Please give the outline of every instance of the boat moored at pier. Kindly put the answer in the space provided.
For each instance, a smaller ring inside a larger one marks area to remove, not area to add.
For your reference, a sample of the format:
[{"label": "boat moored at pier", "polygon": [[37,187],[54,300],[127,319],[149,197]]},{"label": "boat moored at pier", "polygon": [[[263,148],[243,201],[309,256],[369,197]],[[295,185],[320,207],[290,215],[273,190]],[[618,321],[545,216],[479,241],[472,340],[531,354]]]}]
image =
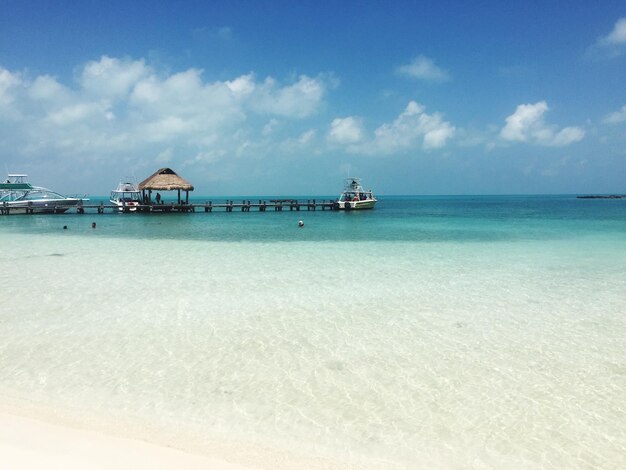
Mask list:
[{"label": "boat moored at pier", "polygon": [[124,207],[129,211],[134,212],[142,203],[142,196],[141,192],[136,185],[129,181],[125,182],[120,182],[118,186],[115,190],[111,191],[110,198],[111,203],[118,206],[120,211],[124,211]]},{"label": "boat moored at pier", "polygon": [[35,186],[26,181],[28,175],[24,174],[9,174],[5,182],[0,183],[0,206],[2,206],[12,213],[64,213],[69,209],[82,203],[83,199],[71,197],[67,197],[43,187]]},{"label": "boat moored at pier", "polygon": [[346,178],[346,184],[344,190],[335,203],[335,208],[341,210],[350,210],[373,209],[377,201],[373,194],[372,190],[364,190],[361,183],[360,179],[355,177]]}]

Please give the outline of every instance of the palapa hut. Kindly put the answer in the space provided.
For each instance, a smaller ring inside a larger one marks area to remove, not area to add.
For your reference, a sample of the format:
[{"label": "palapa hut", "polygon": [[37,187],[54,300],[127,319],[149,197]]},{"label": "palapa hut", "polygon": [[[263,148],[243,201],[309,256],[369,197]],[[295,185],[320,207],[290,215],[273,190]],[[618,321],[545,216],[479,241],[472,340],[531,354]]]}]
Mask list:
[{"label": "palapa hut", "polygon": [[[185,202],[187,205],[189,201],[188,192],[194,190],[194,187],[187,181],[178,175],[170,168],[162,168],[140,183],[138,187],[142,192],[144,200],[146,200],[146,191],[148,191],[148,195],[147,200],[151,202],[152,199],[151,195],[152,191],[178,191],[178,203],[181,204],[181,190],[185,192]],[[158,204],[160,201],[160,196],[157,201]]]}]

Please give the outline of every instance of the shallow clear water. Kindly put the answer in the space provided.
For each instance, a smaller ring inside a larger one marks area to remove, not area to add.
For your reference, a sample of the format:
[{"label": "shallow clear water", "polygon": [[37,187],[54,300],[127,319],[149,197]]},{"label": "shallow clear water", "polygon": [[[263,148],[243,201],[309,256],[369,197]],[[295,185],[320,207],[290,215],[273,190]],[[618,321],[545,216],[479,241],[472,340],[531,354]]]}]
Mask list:
[{"label": "shallow clear water", "polygon": [[626,463],[626,360],[623,352],[626,344],[626,200],[581,200],[565,197],[482,197],[382,198],[374,212],[301,212],[18,216],[0,217],[0,397],[20,409],[54,410],[58,418],[182,447],[230,455],[221,442],[236,442],[239,455],[247,445],[277,450],[290,449],[306,457],[327,459],[340,466],[464,468],[622,468]]}]

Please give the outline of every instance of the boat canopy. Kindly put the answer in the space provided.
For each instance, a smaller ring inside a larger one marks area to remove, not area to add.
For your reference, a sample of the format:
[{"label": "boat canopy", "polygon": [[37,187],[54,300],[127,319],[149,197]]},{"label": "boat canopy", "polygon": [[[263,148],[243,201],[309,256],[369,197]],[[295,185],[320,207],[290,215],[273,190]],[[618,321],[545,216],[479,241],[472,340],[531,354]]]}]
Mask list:
[{"label": "boat canopy", "polygon": [[11,183],[5,182],[7,183],[0,183],[0,190],[10,191],[14,190],[25,191],[33,190],[35,188],[29,183]]},{"label": "boat canopy", "polygon": [[35,189],[31,184],[26,181],[28,175],[24,174],[8,174],[7,179],[0,184],[0,190],[5,191],[27,191]]}]

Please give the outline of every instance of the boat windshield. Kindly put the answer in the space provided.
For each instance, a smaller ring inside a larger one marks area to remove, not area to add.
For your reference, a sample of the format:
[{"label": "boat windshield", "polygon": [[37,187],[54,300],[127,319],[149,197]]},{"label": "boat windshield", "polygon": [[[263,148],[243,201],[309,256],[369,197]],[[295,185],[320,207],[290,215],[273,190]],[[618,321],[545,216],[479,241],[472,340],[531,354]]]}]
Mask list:
[{"label": "boat windshield", "polygon": [[362,201],[374,198],[371,192],[350,192],[346,191],[341,194],[338,201]]},{"label": "boat windshield", "polygon": [[16,201],[24,201],[46,199],[50,200],[55,199],[66,199],[65,197],[59,194],[52,191],[46,190],[36,190],[34,191],[30,191],[22,195],[15,198]]},{"label": "boat windshield", "polygon": [[137,191],[113,191],[111,194],[111,199],[114,200],[130,202],[131,201],[141,201],[141,193]]}]

